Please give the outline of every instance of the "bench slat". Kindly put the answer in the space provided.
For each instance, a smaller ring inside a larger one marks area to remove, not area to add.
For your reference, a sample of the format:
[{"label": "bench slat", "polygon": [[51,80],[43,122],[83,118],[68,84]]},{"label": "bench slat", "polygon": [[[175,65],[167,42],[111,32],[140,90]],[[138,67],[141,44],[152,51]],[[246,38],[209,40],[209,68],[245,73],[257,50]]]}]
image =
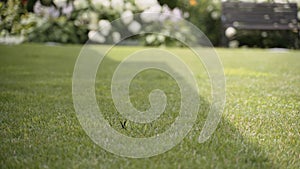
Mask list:
[{"label": "bench slat", "polygon": [[260,15],[247,15],[239,14],[238,16],[230,14],[224,15],[225,18],[222,19],[225,19],[224,22],[241,21],[255,21],[270,22],[274,22],[282,20],[286,20],[293,23],[297,21],[296,16],[292,15],[272,15],[268,14]]},{"label": "bench slat", "polygon": [[233,27],[239,30],[286,30],[290,31],[297,32],[296,37],[294,41],[295,48],[299,48],[298,44],[299,34],[300,29],[298,17],[298,8],[296,3],[262,3],[240,2],[222,2],[222,12],[221,19],[223,27],[222,40],[222,45],[228,46],[228,43],[231,37],[226,37],[225,30],[229,27]]},{"label": "bench slat", "polygon": [[277,7],[282,8],[290,8],[297,9],[297,4],[295,3],[288,3],[290,4],[282,3],[260,3],[242,2],[223,2],[222,5],[223,9],[236,8],[234,9],[240,8],[238,9],[247,8],[257,8],[255,9],[263,8],[267,8],[272,9]]},{"label": "bench slat", "polygon": [[293,3],[288,4],[276,3],[263,3],[231,2],[223,2],[222,5],[223,10],[222,11],[222,22],[225,27],[233,26],[239,29],[246,29],[275,30],[293,30],[298,29],[297,9],[297,4]]},{"label": "bench slat", "polygon": [[[248,24],[250,25],[240,25],[236,27],[235,28],[243,30],[297,30],[297,27],[294,27],[292,28],[286,25],[276,25],[278,26],[272,25],[252,25]],[[224,26],[228,27],[232,27],[234,26],[230,24],[228,24]]]}]

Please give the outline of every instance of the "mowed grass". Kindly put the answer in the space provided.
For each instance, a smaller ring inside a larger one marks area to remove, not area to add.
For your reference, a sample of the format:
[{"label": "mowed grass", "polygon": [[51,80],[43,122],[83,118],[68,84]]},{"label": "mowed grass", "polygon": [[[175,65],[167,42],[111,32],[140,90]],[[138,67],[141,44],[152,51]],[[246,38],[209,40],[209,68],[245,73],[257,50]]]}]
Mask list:
[{"label": "mowed grass", "polygon": [[[77,56],[81,50],[81,46],[49,46],[34,44],[26,44],[18,46],[0,46],[0,168],[296,168],[300,168],[300,51],[293,51],[278,53],[269,50],[249,49],[216,49],[223,64],[227,82],[227,95],[226,106],[221,120],[216,131],[207,142],[200,145],[197,141],[210,105],[210,93],[209,80],[204,68],[188,49],[169,48],[169,50],[177,54],[194,70],[200,89],[201,106],[196,124],[184,140],[168,152],[154,157],[142,159],[133,159],[118,156],[110,153],[93,143],[81,127],[74,110],[72,98],[72,75]],[[142,125],[127,121],[125,127],[120,124],[126,121],[114,108],[110,92],[110,82],[113,71],[123,58],[132,52],[145,49],[141,47],[116,47],[109,54],[98,71],[96,85],[96,95],[99,107],[103,112],[105,117],[113,128],[122,133],[132,137],[147,137],[164,132],[175,120],[180,103],[179,89],[174,80],[166,74],[156,70],[143,71],[133,81],[130,87],[131,100],[134,106],[141,110],[145,110],[149,108],[148,96],[151,90],[158,88],[163,89],[168,97],[168,104],[165,112],[157,121]]]}]

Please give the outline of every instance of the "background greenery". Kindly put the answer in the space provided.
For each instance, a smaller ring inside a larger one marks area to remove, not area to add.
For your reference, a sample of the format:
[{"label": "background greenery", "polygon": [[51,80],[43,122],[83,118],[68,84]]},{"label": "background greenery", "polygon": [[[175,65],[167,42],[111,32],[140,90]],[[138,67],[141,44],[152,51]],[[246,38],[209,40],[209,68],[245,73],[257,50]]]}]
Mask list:
[{"label": "background greenery", "polygon": [[[34,4],[38,1],[36,0],[6,0],[0,2],[0,38],[11,36],[20,36],[25,38],[17,39],[9,39],[11,43],[24,41],[35,42],[48,42],[71,43],[84,43],[88,40],[89,25],[91,21],[87,18],[91,18],[93,14],[90,12],[96,12],[98,15],[98,19],[107,19],[111,21],[120,17],[120,13],[114,10],[102,8],[95,8],[92,4],[91,0],[85,1],[89,5],[74,9],[71,14],[63,14],[63,8],[55,5],[52,0],[41,0],[42,5],[47,6],[54,6],[60,13],[59,17],[51,17],[47,18],[33,13]],[[215,46],[221,45],[221,37],[222,31],[220,18],[221,14],[221,0],[159,0],[159,2],[162,6],[166,4],[172,9],[178,8],[183,12],[189,12],[189,17],[185,18],[201,29],[208,37]],[[294,48],[294,44],[293,39],[297,38],[297,33],[280,31],[238,31],[234,39],[238,41],[240,46],[257,47],[264,47],[268,48],[273,47]],[[158,41],[151,43],[145,43],[145,41],[140,44],[155,46],[160,45],[165,43],[171,45],[179,45],[176,43],[169,43],[166,41],[162,43]],[[73,4],[75,0],[65,0],[69,4]],[[143,11],[132,8],[133,13],[139,12]],[[134,5],[134,0],[128,0],[124,2],[128,2]],[[267,36],[262,36],[262,33],[267,34]]]}]

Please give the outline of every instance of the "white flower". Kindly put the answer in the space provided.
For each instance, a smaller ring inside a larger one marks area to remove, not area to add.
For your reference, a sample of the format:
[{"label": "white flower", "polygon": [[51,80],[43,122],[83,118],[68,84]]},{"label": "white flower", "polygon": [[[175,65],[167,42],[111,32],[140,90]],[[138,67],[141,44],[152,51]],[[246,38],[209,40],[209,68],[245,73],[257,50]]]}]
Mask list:
[{"label": "white flower", "polygon": [[20,24],[25,25],[32,24],[30,23],[35,23],[38,18],[35,14],[31,13],[28,13],[27,17],[22,17],[20,23]]},{"label": "white flower", "polygon": [[88,2],[85,0],[74,0],[73,4],[74,4],[75,9],[83,9],[88,7]]},{"label": "white flower", "polygon": [[168,6],[167,5],[163,5],[162,8],[162,13],[159,18],[159,21],[163,22],[168,18],[171,16],[171,12],[172,12]]},{"label": "white flower", "polygon": [[48,19],[44,17],[43,18],[39,17],[37,17],[35,21],[36,21],[36,26],[39,27],[43,25],[48,22]]},{"label": "white flower", "polygon": [[220,15],[217,11],[213,11],[211,14],[212,19],[216,20],[217,19],[221,16]]},{"label": "white flower", "polygon": [[123,10],[124,5],[124,1],[122,0],[111,0],[111,4],[112,8],[116,10],[116,11],[120,11],[119,12]]},{"label": "white flower", "polygon": [[171,12],[170,8],[166,5],[163,5],[162,8],[162,12],[165,13],[170,13]]},{"label": "white flower", "polygon": [[232,27],[228,27],[225,31],[225,33],[226,37],[231,38],[237,33],[236,29]]},{"label": "white flower", "polygon": [[59,11],[53,6],[50,7],[44,6],[39,2],[41,1],[37,1],[34,6],[34,13],[35,13],[42,16],[47,17],[51,17],[55,18],[59,17]]},{"label": "white flower", "polygon": [[184,42],[185,40],[185,38],[181,33],[177,32],[175,34],[175,38],[180,41]]},{"label": "white flower", "polygon": [[74,22],[74,23],[76,26],[85,25],[85,27],[88,23],[89,24],[88,27],[93,30],[98,29],[98,14],[95,12],[89,11],[87,11],[83,12],[79,14]]},{"label": "white flower", "polygon": [[98,31],[89,31],[88,36],[90,40],[96,42],[100,43],[104,43],[105,41],[105,37],[101,35]]},{"label": "white flower", "polygon": [[140,16],[143,21],[147,23],[154,21],[158,21],[161,13],[161,6],[157,4],[142,12]]},{"label": "white flower", "polygon": [[180,9],[176,8],[174,8],[172,12],[172,18],[171,16],[172,21],[176,22],[182,19],[182,11]]},{"label": "white flower", "polygon": [[66,4],[65,4],[62,9],[62,13],[68,16],[70,16],[73,10],[73,5],[70,3]]},{"label": "white flower", "polygon": [[133,3],[127,2],[125,4],[125,9],[128,10],[132,10],[130,11],[134,10],[134,6],[131,4]]},{"label": "white flower", "polygon": [[133,13],[131,12],[133,11],[128,10],[124,12],[121,14],[121,19],[123,23],[127,25],[128,24],[133,21],[134,17]]},{"label": "white flower", "polygon": [[88,26],[90,30],[94,30],[98,29],[98,13],[94,12],[90,12],[88,13],[89,19],[89,25]]},{"label": "white flower", "polygon": [[34,5],[33,9],[34,13],[39,14],[41,14],[43,11],[43,7],[41,3],[39,2],[41,1],[37,1]]},{"label": "white flower", "polygon": [[67,1],[68,0],[53,0],[53,3],[58,7],[64,7],[66,5]]},{"label": "white flower", "polygon": [[188,18],[190,16],[189,12],[184,12],[183,16],[184,18]]},{"label": "white flower", "polygon": [[237,48],[239,45],[239,41],[235,40],[229,42],[229,47],[232,48]]},{"label": "white flower", "polygon": [[261,33],[262,38],[263,37],[264,38],[268,37],[268,33],[264,31]]},{"label": "white flower", "polygon": [[159,4],[157,4],[152,6],[147,10],[150,12],[157,13],[161,12],[162,8]]},{"label": "white flower", "polygon": [[107,36],[109,34],[112,27],[110,22],[107,20],[103,20],[105,19],[101,20],[100,20],[98,24],[101,32],[104,36]]},{"label": "white flower", "polygon": [[146,36],[146,40],[147,44],[149,44],[153,43],[156,39],[155,35],[151,34],[153,35],[150,35]]},{"label": "white flower", "polygon": [[151,15],[153,14],[146,12],[148,11],[145,11],[140,14],[140,18],[141,18],[143,22],[148,23],[152,21]]},{"label": "white flower", "polygon": [[112,35],[113,41],[114,43],[118,43],[121,39],[121,34],[118,32],[113,32]]},{"label": "white flower", "polygon": [[213,11],[214,9],[215,8],[211,5],[209,5],[208,7],[207,5],[206,11],[209,12]]},{"label": "white flower", "polygon": [[157,0],[135,0],[135,3],[137,7],[141,10],[144,10],[148,8],[158,4]]},{"label": "white flower", "polygon": [[88,12],[83,12],[80,16],[79,14],[80,19],[82,19],[84,21],[88,21],[90,17],[89,15],[91,14]]},{"label": "white flower", "polygon": [[158,41],[162,43],[163,42],[165,42],[165,36],[164,36],[160,34],[160,35],[157,36]]},{"label": "white flower", "polygon": [[25,38],[22,36],[6,36],[4,37],[0,37],[0,44],[8,44],[12,45],[19,44],[25,41]]},{"label": "white flower", "polygon": [[128,25],[128,30],[134,34],[140,33],[139,32],[141,28],[140,22],[139,24],[137,21],[134,21],[132,22]]},{"label": "white flower", "polygon": [[102,7],[107,8],[111,7],[110,6],[110,1],[108,0],[92,0],[91,2],[93,6],[97,9],[101,9]]}]

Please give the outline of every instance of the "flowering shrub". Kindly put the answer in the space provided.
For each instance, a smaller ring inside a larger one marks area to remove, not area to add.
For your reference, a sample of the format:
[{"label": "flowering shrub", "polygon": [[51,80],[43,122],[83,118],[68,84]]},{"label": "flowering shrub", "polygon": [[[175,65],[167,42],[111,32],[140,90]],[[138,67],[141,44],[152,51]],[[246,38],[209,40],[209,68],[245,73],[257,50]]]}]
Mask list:
[{"label": "flowering shrub", "polygon": [[17,44],[23,42],[25,38],[24,37],[25,34],[31,31],[31,23],[27,22],[24,22],[24,17],[20,18],[20,14],[24,13],[24,11],[21,7],[22,4],[18,1],[9,0],[5,3],[0,1],[0,43],[15,44]]},{"label": "flowering shrub", "polygon": [[[22,38],[17,43],[24,41],[43,42],[78,43],[84,43],[88,39],[96,43],[111,43],[119,41],[122,38],[119,30],[126,30],[134,34],[140,33],[141,26],[146,24],[150,27],[152,22],[159,22],[170,26],[168,30],[161,30],[168,34],[176,34],[175,37],[182,38],[187,36],[188,32],[184,35],[173,30],[172,25],[176,24],[180,27],[180,21],[190,15],[177,8],[171,9],[166,5],[160,5],[157,0],[80,0],[36,0],[22,1],[8,0],[7,4],[3,2],[1,7],[4,11],[1,10],[1,33],[2,41],[6,41],[3,37],[9,38],[13,35]],[[160,45],[164,44],[181,45],[181,44],[173,40],[162,35],[149,34],[144,36],[134,36],[135,40],[140,42],[145,45]],[[123,23],[118,30],[111,27],[111,22],[119,17]],[[136,13],[140,13],[140,18],[135,18]],[[15,13],[16,8],[24,12]],[[8,29],[6,25],[11,25]],[[26,6],[28,11],[24,10]],[[165,17],[171,15],[174,17]]]},{"label": "flowering shrub", "polygon": [[223,0],[159,0],[161,4],[169,4],[167,5],[173,8],[179,8],[185,11],[189,11],[189,17],[186,19],[189,21],[199,28],[210,40],[213,44],[214,45],[219,45],[220,41],[221,33],[221,1],[225,1]]}]

